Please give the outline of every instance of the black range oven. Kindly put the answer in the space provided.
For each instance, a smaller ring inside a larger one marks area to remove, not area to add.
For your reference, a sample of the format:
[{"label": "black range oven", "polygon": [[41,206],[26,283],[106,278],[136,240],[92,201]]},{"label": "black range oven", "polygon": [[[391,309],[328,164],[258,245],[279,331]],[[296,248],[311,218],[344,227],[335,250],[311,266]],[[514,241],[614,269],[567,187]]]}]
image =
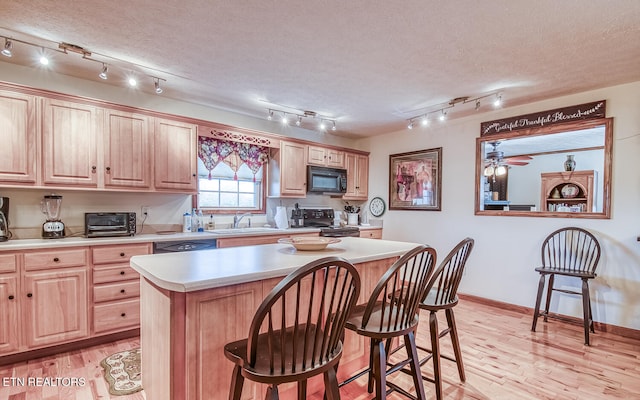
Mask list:
[{"label": "black range oven", "polygon": [[303,223],[303,227],[315,227],[320,228],[320,236],[335,237],[357,237],[360,235],[358,227],[351,226],[347,227],[334,227],[334,213],[333,209],[302,209]]}]

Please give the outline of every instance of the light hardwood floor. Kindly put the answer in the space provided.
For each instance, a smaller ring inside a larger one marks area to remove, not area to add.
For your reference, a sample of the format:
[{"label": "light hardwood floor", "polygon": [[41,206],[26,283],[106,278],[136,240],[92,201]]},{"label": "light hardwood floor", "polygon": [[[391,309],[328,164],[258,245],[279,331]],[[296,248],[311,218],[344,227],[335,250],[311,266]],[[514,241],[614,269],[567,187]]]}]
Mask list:
[{"label": "light hardwood floor", "polygon": [[[443,388],[445,399],[520,400],[558,399],[565,400],[640,399],[640,340],[626,338],[610,333],[598,332],[592,335],[592,346],[584,346],[582,326],[554,320],[538,322],[538,333],[530,332],[532,314],[498,308],[463,299],[455,309],[467,379],[465,383],[460,383],[454,363],[443,360],[444,377]],[[103,358],[112,353],[138,346],[139,339],[129,339],[56,356],[8,366],[0,367],[0,400],[47,400],[70,399],[79,400],[102,399],[133,400],[145,399],[144,392],[128,396],[109,396],[99,363]],[[88,383],[84,386],[73,389],[10,386],[2,387],[3,377],[84,377]],[[365,380],[361,379],[341,388],[341,398],[359,400],[373,398],[366,391]],[[409,389],[412,385],[409,376],[400,374],[389,377]],[[425,381],[425,389],[428,398],[435,398],[433,384]],[[429,339],[423,323],[419,330],[418,340],[423,342]],[[442,339],[443,351],[450,353],[449,339]],[[431,366],[428,362],[422,369],[426,376],[430,373]],[[321,400],[321,395],[311,395],[308,400]],[[404,397],[393,393],[389,399],[400,399]],[[428,318],[426,314],[421,316],[424,321]]]}]

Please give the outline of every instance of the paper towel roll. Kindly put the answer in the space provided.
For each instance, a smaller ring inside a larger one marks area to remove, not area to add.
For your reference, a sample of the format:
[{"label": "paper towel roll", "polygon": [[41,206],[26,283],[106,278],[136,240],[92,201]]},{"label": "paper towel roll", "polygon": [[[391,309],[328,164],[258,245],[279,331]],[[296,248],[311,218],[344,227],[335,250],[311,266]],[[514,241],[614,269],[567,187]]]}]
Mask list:
[{"label": "paper towel roll", "polygon": [[287,229],[288,227],[288,219],[287,214],[286,207],[282,206],[278,206],[276,209],[275,219],[276,227],[279,229]]}]

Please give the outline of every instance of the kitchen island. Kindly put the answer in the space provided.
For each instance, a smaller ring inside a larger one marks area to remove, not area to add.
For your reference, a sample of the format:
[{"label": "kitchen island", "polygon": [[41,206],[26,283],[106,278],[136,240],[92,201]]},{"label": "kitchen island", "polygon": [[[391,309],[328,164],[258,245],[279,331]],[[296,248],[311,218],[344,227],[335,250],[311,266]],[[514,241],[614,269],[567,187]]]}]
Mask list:
[{"label": "kitchen island", "polygon": [[[148,399],[227,399],[233,364],[224,357],[223,347],[227,343],[247,336],[251,319],[263,299],[284,276],[311,261],[328,256],[342,257],[355,264],[361,276],[362,286],[359,303],[366,301],[379,278],[398,257],[419,244],[413,243],[348,237],[322,251],[297,251],[288,244],[272,244],[190,252],[135,256],[131,258],[131,266],[141,274],[141,334],[143,387]],[[363,339],[347,332],[343,356],[340,364],[339,379],[364,366],[368,359],[367,346]],[[243,398],[262,398],[265,387],[246,381]],[[310,383],[309,392],[322,385],[320,381]],[[280,389],[282,398],[286,398],[287,386]]]}]

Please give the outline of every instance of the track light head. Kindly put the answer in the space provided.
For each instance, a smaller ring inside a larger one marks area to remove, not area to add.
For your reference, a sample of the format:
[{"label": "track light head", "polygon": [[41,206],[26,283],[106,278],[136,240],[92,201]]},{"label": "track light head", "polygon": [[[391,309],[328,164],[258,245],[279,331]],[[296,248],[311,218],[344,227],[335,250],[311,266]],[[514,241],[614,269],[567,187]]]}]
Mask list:
[{"label": "track light head", "polygon": [[500,107],[502,104],[502,97],[500,93],[496,94],[496,98],[494,102],[494,107]]},{"label": "track light head", "polygon": [[412,128],[413,130],[413,122],[414,121],[410,120],[407,126],[407,128],[411,130]]},{"label": "track light head", "polygon": [[429,122],[427,115],[426,115],[421,118],[421,125],[424,127],[428,126]]},{"label": "track light head", "polygon": [[128,80],[128,82],[129,86],[134,87],[138,86],[137,85],[137,81],[134,77],[130,77]]},{"label": "track light head", "polygon": [[100,76],[98,77],[104,80],[107,80],[108,78],[108,68],[106,64],[103,64],[102,70],[101,71],[98,76]]},{"label": "track light head", "polygon": [[321,119],[320,124],[319,126],[321,130],[325,130],[326,129],[326,125],[324,121],[322,120]]},{"label": "track light head", "polygon": [[440,121],[444,121],[446,120],[446,116],[447,112],[443,109],[442,111],[441,109],[441,116],[440,114],[439,119]]},{"label": "track light head", "polygon": [[155,92],[156,94],[160,94],[163,93],[163,90],[161,86],[158,78],[156,78],[154,82]]},{"label": "track light head", "polygon": [[302,116],[298,116],[297,120],[296,121],[296,126],[300,126],[302,122]]},{"label": "track light head", "polygon": [[268,113],[267,120],[271,121],[273,118],[273,112],[272,110],[268,110]]},{"label": "track light head", "polygon": [[480,99],[477,99],[475,105],[475,109],[476,111],[480,109],[481,103],[480,104]]},{"label": "track light head", "polygon": [[11,40],[9,38],[5,38],[5,44],[3,50],[1,51],[2,55],[6,56],[7,57],[12,57],[12,49],[13,45]]},{"label": "track light head", "polygon": [[337,127],[336,129],[336,125],[335,121],[332,121],[332,131],[336,131]]},{"label": "track light head", "polygon": [[49,64],[49,60],[46,55],[45,52],[44,48],[42,48],[42,51],[40,56],[39,61],[41,65],[46,66]]},{"label": "track light head", "polygon": [[281,120],[283,124],[287,124],[288,122],[288,118],[286,113],[283,113],[283,115],[281,119]]}]

